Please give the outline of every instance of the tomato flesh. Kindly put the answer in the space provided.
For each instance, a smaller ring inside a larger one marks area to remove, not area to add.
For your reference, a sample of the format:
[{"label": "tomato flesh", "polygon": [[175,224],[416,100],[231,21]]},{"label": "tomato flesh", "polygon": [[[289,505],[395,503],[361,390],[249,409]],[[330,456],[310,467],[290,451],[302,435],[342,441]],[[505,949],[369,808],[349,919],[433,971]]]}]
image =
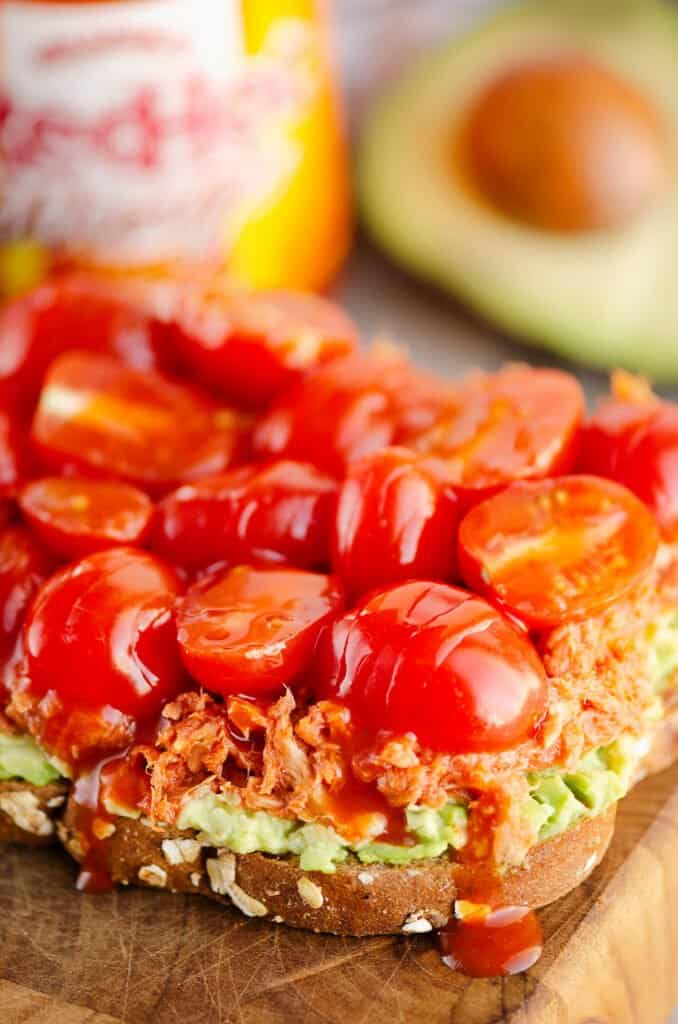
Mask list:
[{"label": "tomato flesh", "polygon": [[49,477],[32,481],[22,491],[19,502],[22,514],[44,545],[65,559],[76,559],[111,546],[141,545],[149,530],[153,506],[145,493],[130,485],[117,481]]},{"label": "tomato flesh", "polygon": [[152,368],[158,363],[150,320],[146,315],[98,279],[83,274],[74,274],[58,278],[11,302],[0,311],[0,405],[29,410],[37,399],[44,376],[52,360],[70,349],[86,349],[113,354],[139,369]]},{"label": "tomato flesh", "polygon": [[636,494],[654,513],[664,538],[669,541],[678,540],[678,406],[665,402],[656,401],[639,403],[611,399],[602,404],[585,428],[581,456],[577,467],[583,471],[609,477],[623,484]]},{"label": "tomato flesh", "polygon": [[286,568],[259,568],[240,566],[210,576],[191,587],[180,605],[177,618],[179,642],[184,663],[190,674],[208,689],[224,694],[256,695],[275,692],[301,678],[310,663],[319,631],[343,606],[343,597],[340,583],[334,577]]},{"label": "tomato flesh", "polygon": [[287,457],[311,462],[334,476],[341,477],[350,463],[360,457],[400,441],[401,435],[428,428],[449,399],[448,392],[435,381],[415,369],[399,352],[385,348],[337,360],[308,374],[300,385],[281,397],[255,428],[253,440],[256,452],[263,457]]},{"label": "tomato flesh", "polygon": [[278,291],[213,295],[187,288],[169,325],[169,339],[188,370],[235,403],[249,407],[263,407],[299,380],[310,369],[353,351],[357,343],[357,330],[347,315],[330,301],[315,295]]},{"label": "tomato flesh", "polygon": [[544,713],[547,683],[543,666],[529,640],[487,602],[460,589],[434,582],[412,581],[370,596],[326,631],[319,644],[313,678],[318,697],[346,702],[356,719],[375,732],[413,733],[425,747],[451,754],[499,751],[512,748],[532,736]]},{"label": "tomato flesh", "polygon": [[16,418],[9,413],[0,410],[0,499],[14,497],[20,483],[31,474],[33,469],[31,456],[24,432]]},{"label": "tomato flesh", "polygon": [[231,564],[265,561],[284,562],[302,568],[317,568],[328,564],[330,530],[336,507],[337,483],[308,464],[282,460],[271,464],[245,466],[222,475],[187,485],[167,496],[158,506],[153,535],[152,547],[165,558],[188,569],[205,568],[219,561]]},{"label": "tomato flesh", "polygon": [[470,378],[459,386],[448,408],[430,429],[406,439],[417,450],[444,460],[450,481],[467,507],[513,480],[542,477],[567,472],[573,464],[584,410],[584,400],[580,386],[574,377],[561,371],[515,366],[490,375],[478,375]]},{"label": "tomato flesh", "polygon": [[340,491],[333,543],[333,567],[344,583],[349,593],[357,596],[370,589],[413,578],[450,579],[454,574],[456,558],[457,498],[447,483],[443,466],[432,459],[427,459],[406,449],[393,447],[368,455],[352,464]]},{"label": "tomato flesh", "polygon": [[179,483],[223,471],[239,453],[243,442],[243,419],[231,410],[218,407],[202,394],[154,372],[133,370],[109,356],[72,352],[62,356],[53,363],[46,378],[32,426],[32,438],[40,459],[52,470],[119,477],[153,494],[165,493]]},{"label": "tomato flesh", "polygon": [[[26,620],[23,637],[30,695],[41,700],[46,718],[84,709],[107,710],[140,720],[159,713],[165,701],[175,695],[186,683],[175,639],[174,606],[181,587],[172,569],[146,552],[125,548],[112,548],[91,555],[60,570],[41,588]],[[81,746],[88,746],[89,739],[85,736]]]},{"label": "tomato flesh", "polygon": [[603,478],[580,475],[513,485],[476,506],[462,520],[459,533],[459,557],[461,573],[468,584],[481,593],[487,594],[532,627],[552,627],[567,619],[584,617],[604,608],[628,591],[651,566],[658,547],[658,530],[647,508],[629,490]]},{"label": "tomato flesh", "polygon": [[[2,673],[14,653],[17,640],[28,609],[39,588],[47,578],[53,566],[53,559],[26,528],[17,526],[0,530],[0,673]],[[0,707],[7,697],[0,675]]]}]

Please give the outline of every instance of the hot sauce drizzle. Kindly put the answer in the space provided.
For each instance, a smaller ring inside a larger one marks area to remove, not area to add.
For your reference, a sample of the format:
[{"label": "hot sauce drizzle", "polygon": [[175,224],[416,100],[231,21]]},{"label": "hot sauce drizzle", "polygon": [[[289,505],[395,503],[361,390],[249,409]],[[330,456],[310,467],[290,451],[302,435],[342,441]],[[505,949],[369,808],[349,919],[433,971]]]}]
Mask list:
[{"label": "hot sauce drizzle", "polygon": [[476,978],[506,976],[524,972],[534,965],[541,955],[543,948],[543,935],[540,924],[535,912],[524,906],[506,906],[495,908],[486,908],[461,920],[454,916],[439,932],[439,944],[443,963],[450,968]]}]

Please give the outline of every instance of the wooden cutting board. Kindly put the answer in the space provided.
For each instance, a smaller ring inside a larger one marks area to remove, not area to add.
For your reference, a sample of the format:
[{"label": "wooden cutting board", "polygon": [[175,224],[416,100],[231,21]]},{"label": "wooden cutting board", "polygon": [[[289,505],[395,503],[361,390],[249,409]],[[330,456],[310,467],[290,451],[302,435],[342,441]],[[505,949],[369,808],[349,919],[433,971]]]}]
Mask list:
[{"label": "wooden cutting board", "polygon": [[486,1024],[497,1021],[526,1024],[666,1024],[672,1006],[678,1004],[678,767],[640,784],[621,806],[614,842],[603,865],[578,890],[540,914],[548,942],[542,960],[526,975],[503,980],[466,980],[441,964],[430,937],[356,940],[311,935],[252,920],[198,897],[129,890],[102,896],[81,896],[73,888],[75,869],[61,850],[37,851],[6,847],[0,854],[0,1024],[164,1024],[190,1022],[198,1024]]}]

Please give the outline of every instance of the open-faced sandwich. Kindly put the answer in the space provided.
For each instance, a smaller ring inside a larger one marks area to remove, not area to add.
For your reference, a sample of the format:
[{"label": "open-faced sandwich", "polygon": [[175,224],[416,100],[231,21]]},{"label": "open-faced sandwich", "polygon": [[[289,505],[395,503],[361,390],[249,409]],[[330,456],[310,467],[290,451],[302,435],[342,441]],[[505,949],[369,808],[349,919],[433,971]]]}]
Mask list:
[{"label": "open-faced sandwich", "polygon": [[313,930],[355,935],[427,932],[479,905],[540,907],[569,891],[594,869],[610,844],[617,802],[643,773],[669,763],[675,752],[678,650],[678,476],[671,475],[678,444],[678,411],[627,378],[587,424],[580,385],[566,372],[517,366],[448,383],[428,377],[387,345],[360,353],[351,324],[323,300],[294,296],[214,296],[188,284],[147,305],[132,332],[122,299],[83,298],[83,328],[67,280],[9,306],[0,329],[11,355],[0,368],[8,465],[20,439],[32,462],[8,480],[5,529],[0,547],[0,595],[6,705],[0,727],[0,808],[21,828],[20,803],[48,815],[69,777],[71,790],[58,834],[81,866],[80,887],[94,891],[118,883],[202,893],[254,916]]}]

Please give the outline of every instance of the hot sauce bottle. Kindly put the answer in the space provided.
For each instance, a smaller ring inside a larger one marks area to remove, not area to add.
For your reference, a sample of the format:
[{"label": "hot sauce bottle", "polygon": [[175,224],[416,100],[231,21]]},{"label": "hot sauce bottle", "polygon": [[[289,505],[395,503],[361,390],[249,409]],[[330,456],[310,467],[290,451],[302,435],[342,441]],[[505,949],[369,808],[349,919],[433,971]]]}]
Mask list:
[{"label": "hot sauce bottle", "polygon": [[348,244],[350,221],[345,144],[328,43],[328,14],[324,4],[313,0],[0,0],[0,276],[13,286],[43,267],[45,251],[53,263],[160,274],[195,265],[229,273],[234,279],[255,287],[317,288],[323,285],[338,267]]}]

